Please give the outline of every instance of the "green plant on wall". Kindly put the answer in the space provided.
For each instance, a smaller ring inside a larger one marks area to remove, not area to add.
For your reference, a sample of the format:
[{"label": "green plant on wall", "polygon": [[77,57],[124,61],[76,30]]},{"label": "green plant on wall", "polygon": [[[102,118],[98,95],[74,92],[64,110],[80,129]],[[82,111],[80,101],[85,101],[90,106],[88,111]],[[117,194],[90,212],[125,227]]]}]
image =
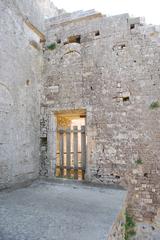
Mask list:
[{"label": "green plant on wall", "polygon": [[143,164],[143,162],[141,158],[139,158],[134,162],[138,165]]},{"label": "green plant on wall", "polygon": [[125,213],[126,222],[125,223],[125,240],[130,240],[132,236],[133,237],[136,233],[135,228],[136,225],[132,217],[132,215],[131,217],[127,211]]},{"label": "green plant on wall", "polygon": [[151,109],[159,108],[160,106],[160,102],[159,101],[155,101],[151,103],[150,108]]},{"label": "green plant on wall", "polygon": [[52,50],[54,50],[56,47],[56,43],[52,43],[48,45],[47,44],[47,49]]}]

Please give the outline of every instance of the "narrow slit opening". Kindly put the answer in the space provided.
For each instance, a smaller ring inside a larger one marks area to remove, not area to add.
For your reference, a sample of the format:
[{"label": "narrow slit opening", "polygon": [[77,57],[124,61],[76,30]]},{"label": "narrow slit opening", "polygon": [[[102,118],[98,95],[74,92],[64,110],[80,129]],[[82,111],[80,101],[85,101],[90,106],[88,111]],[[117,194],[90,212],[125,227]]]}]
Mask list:
[{"label": "narrow slit opening", "polygon": [[99,30],[95,32],[95,36],[99,36],[100,34]]}]

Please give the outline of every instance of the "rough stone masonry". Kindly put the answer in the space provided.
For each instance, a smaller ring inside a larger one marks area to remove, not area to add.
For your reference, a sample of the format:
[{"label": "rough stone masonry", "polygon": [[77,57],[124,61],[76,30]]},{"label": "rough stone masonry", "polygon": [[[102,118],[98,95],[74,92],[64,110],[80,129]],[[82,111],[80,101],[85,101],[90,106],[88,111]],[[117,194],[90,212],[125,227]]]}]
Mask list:
[{"label": "rough stone masonry", "polygon": [[[70,14],[61,12],[53,6],[54,16],[44,21],[44,15],[51,16],[52,11],[45,12],[41,11],[44,6],[42,1],[23,1],[0,0],[1,20],[1,34],[0,43],[1,53],[0,62],[1,66],[0,95],[0,188],[4,188],[9,186],[36,178],[40,175],[48,177],[54,176],[55,160],[53,150],[54,141],[53,137],[56,127],[55,112],[65,110],[84,109],[86,113],[87,143],[87,159],[86,180],[106,184],[118,184],[128,188],[128,209],[137,221],[158,222],[160,209],[160,153],[160,117],[160,32],[158,27],[146,25],[142,18],[131,18],[126,14],[111,17],[107,17],[93,11],[81,11]],[[46,47],[54,43],[55,48],[50,50]],[[49,5],[49,0],[44,2]]]},{"label": "rough stone masonry", "polygon": [[[152,104],[159,101],[160,81],[159,82],[160,72],[159,64],[160,60],[159,50],[160,52],[159,32],[154,27],[146,26],[140,18],[130,18],[127,14],[111,17],[106,17],[95,12],[83,14],[79,14],[77,18],[74,14],[69,15],[64,15],[46,20],[45,25],[46,44],[57,43],[54,50],[45,50],[44,57],[43,77],[42,79],[43,89],[41,100],[42,119],[46,118],[44,114],[49,115],[57,111],[75,109],[86,109],[86,120],[88,148],[87,149],[87,173],[86,177],[89,181],[118,184],[129,187],[129,206],[137,219],[142,220],[144,218],[150,221],[155,217],[159,203],[159,182],[160,178],[159,165],[159,152],[160,146],[159,135],[160,131],[159,118],[159,108],[151,108]],[[49,124],[46,120],[46,137],[48,128],[50,132]],[[73,40],[73,36],[78,36],[78,39]],[[53,87],[57,87],[55,92]],[[43,132],[45,128],[43,125]]]}]

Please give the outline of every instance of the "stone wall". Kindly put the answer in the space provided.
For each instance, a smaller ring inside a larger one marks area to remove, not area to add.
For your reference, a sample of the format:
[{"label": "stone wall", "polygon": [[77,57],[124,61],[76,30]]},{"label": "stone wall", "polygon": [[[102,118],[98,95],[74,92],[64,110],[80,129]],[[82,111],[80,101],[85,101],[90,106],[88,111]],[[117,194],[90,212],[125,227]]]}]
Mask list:
[{"label": "stone wall", "polygon": [[56,16],[57,16],[65,11],[64,10],[60,10],[55,6],[51,0],[26,0],[14,0],[14,4],[24,16],[27,16],[33,24],[41,30],[43,30],[44,26],[44,18]]},{"label": "stone wall", "polygon": [[[152,26],[146,26],[140,18],[130,18],[127,14],[111,17],[106,17],[93,11],[69,13],[46,20],[45,29],[47,42],[45,48],[41,44],[41,34],[38,29],[43,29],[43,22],[44,16],[50,16],[53,11],[55,15],[62,13],[52,5],[50,9],[46,8],[48,1],[21,1],[1,0],[0,5],[1,20],[0,41],[1,54],[0,59],[1,67],[0,98],[0,189],[16,183],[20,183],[38,177],[39,171],[39,145],[41,149],[40,156],[40,175],[54,176],[55,162],[54,152],[55,144],[56,118],[53,113],[56,111],[82,109],[86,110],[87,146],[87,160],[86,179],[93,182],[109,184],[117,184],[128,187],[128,210],[139,221],[145,220],[149,222],[154,220],[160,203],[159,188],[160,176],[159,155],[160,143],[159,139],[160,125],[159,115],[160,67],[160,38],[159,29]],[[40,112],[40,92],[41,94],[41,126],[39,126]],[[55,45],[54,49],[49,50],[49,44]],[[25,23],[26,16],[31,23]],[[41,72],[43,77],[41,82]]]},{"label": "stone wall", "polygon": [[53,1],[49,0],[37,0],[36,2],[38,5],[40,9],[41,14],[44,15],[45,18],[48,18],[61,15],[63,13],[65,13],[65,10],[61,9],[59,9],[54,5]]},{"label": "stone wall", "polygon": [[[0,73],[1,77],[0,82],[0,188],[7,187],[16,183],[21,183],[38,177],[39,169],[39,100],[40,78],[41,66],[42,64],[41,51],[34,48],[30,43],[34,42],[37,46],[41,47],[39,43],[40,40],[38,35],[33,32],[25,23],[23,20],[23,15],[17,7],[16,4],[11,1],[0,1],[0,27],[1,25],[0,32]],[[34,18],[38,17],[36,11],[34,13]]]},{"label": "stone wall", "polygon": [[43,64],[43,60],[42,56],[45,37],[41,31],[44,27],[44,18],[49,15],[56,16],[61,13],[50,0],[20,0],[0,0],[0,13],[1,17],[0,22],[0,48],[1,52],[0,61],[0,73],[1,77],[0,84],[0,164],[0,188],[4,188],[17,183],[21,183],[38,177],[39,173],[39,166],[40,124],[40,105],[41,73]]},{"label": "stone wall", "polygon": [[[47,41],[46,46],[52,43],[56,43],[56,47],[53,51],[46,48],[44,55],[43,82],[43,88],[41,100],[42,111],[48,116],[57,111],[75,109],[86,109],[87,114],[86,118],[87,136],[87,160],[86,179],[95,182],[110,184],[120,184],[129,188],[129,210],[140,222],[144,219],[153,220],[159,203],[159,187],[160,177],[159,164],[160,158],[159,151],[160,147],[159,134],[160,130],[159,117],[160,108],[156,108],[152,107],[154,102],[159,101],[160,79],[160,70],[159,66],[160,60],[159,35],[159,31],[153,27],[146,26],[140,18],[130,18],[127,14],[111,17],[105,17],[100,14],[92,12],[92,14],[79,13],[77,19],[75,14],[47,20],[46,23],[46,35]],[[43,127],[47,144],[47,129],[49,129],[48,120]],[[51,159],[48,159],[48,167]]]},{"label": "stone wall", "polygon": [[22,14],[24,16],[28,17],[32,23],[33,24],[38,28],[41,30],[42,30],[44,21],[44,13],[42,11],[41,7],[43,8],[42,4],[40,0],[22,0],[14,0],[14,5]]}]

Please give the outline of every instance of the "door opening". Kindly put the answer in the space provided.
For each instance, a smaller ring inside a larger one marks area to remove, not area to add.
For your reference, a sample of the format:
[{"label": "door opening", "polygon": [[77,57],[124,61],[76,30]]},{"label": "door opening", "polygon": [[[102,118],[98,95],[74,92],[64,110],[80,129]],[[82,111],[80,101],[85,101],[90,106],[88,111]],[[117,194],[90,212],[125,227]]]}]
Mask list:
[{"label": "door opening", "polygon": [[56,156],[56,177],[68,178],[82,180],[85,178],[86,162],[86,133],[85,124],[86,112],[83,110],[74,110],[70,111],[66,111],[58,112],[56,113],[57,121],[57,136],[56,145],[57,149]]}]

